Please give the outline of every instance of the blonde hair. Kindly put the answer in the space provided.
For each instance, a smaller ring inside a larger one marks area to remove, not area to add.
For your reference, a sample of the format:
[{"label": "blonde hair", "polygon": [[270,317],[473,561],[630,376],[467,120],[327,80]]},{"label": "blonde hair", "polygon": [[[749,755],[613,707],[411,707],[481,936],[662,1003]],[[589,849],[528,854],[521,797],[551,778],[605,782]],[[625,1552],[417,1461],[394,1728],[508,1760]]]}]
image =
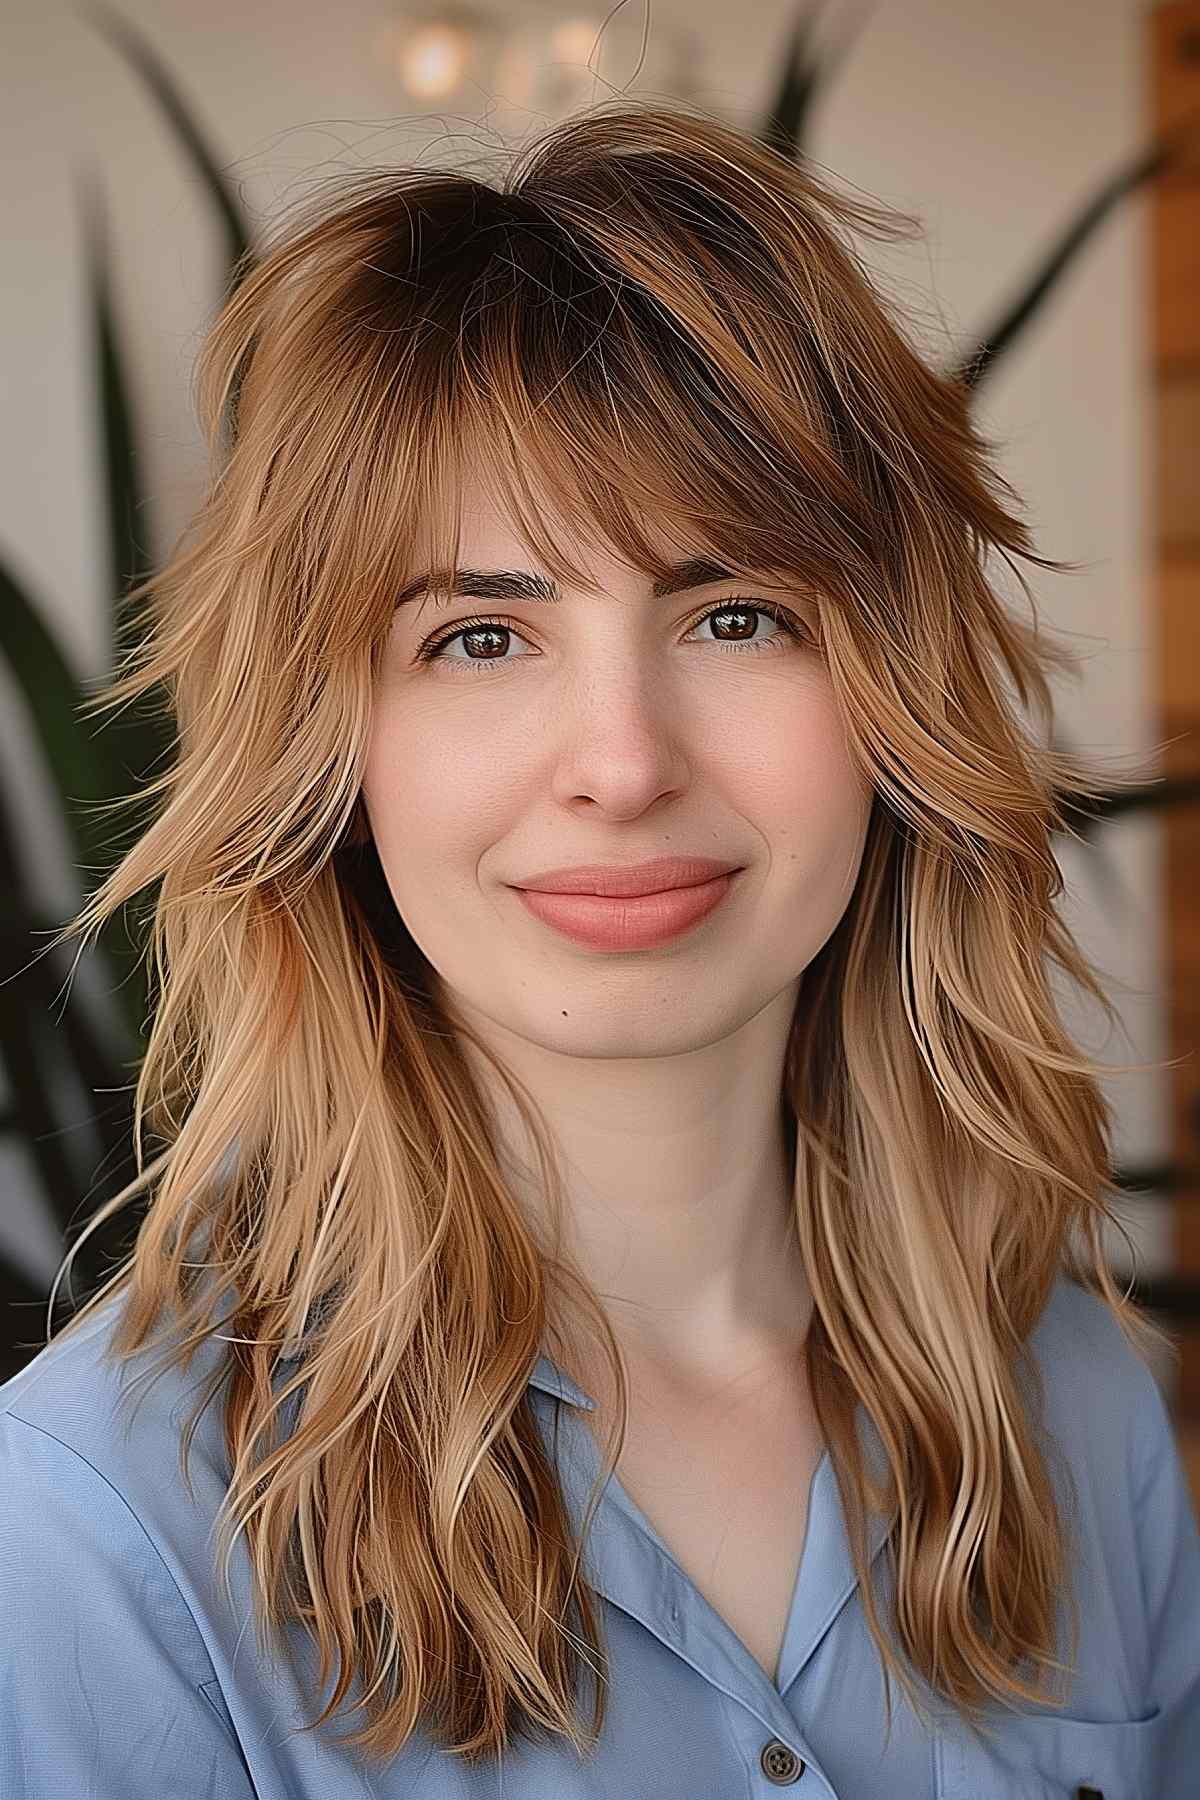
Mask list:
[{"label": "blonde hair", "polygon": [[[131,1255],[62,1332],[123,1291],[112,1356],[129,1357],[165,1317],[177,1332],[159,1374],[224,1329],[230,1487],[220,1516],[222,1563],[243,1530],[255,1580],[258,1637],[299,1621],[339,1680],[316,1728],[361,1680],[365,1723],[348,1741],[387,1758],[419,1727],[468,1762],[501,1753],[513,1735],[563,1737],[584,1756],[604,1727],[608,1665],[596,1595],[579,1576],[582,1541],[627,1428],[628,1376],[597,1295],[533,1229],[503,1173],[493,1112],[470,1074],[462,1033],[497,1071],[537,1147],[541,1182],[561,1227],[562,1175],[534,1098],[439,1001],[437,980],[391,903],[360,798],[375,675],[420,522],[442,517],[468,445],[487,445],[525,539],[560,580],[588,583],[540,520],[527,469],[570,518],[589,519],[639,568],[664,573],[644,520],[668,521],[735,572],[805,583],[819,599],[820,649],[873,803],[859,881],[840,924],[807,968],[784,1067],[785,1116],[794,1132],[796,1226],[815,1306],[806,1351],[814,1403],[836,1477],[868,1625],[889,1670],[921,1711],[923,1681],[975,1724],[989,1698],[1043,1700],[1071,1556],[1020,1381],[1028,1337],[1062,1272],[1104,1300],[1135,1347],[1170,1342],[1113,1284],[1101,1238],[1111,1213],[1110,1106],[1054,1009],[1047,959],[1114,1011],[1053,904],[1063,887],[1052,846],[1062,791],[1101,792],[1087,766],[1027,731],[1004,684],[1051,716],[1048,666],[1074,660],[1006,608],[983,572],[988,551],[1057,571],[1075,567],[1037,556],[958,380],[932,372],[872,284],[849,235],[912,236],[916,221],[855,199],[699,109],[617,101],[568,119],[517,153],[496,186],[465,172],[384,168],[343,177],[240,271],[198,358],[197,402],[212,458],[208,493],[166,564],[128,598],[151,597],[150,627],[95,711],[166,684],[179,744],[153,821],[61,935],[88,933],[155,882],[152,942],[158,1001],[133,1105],[138,1177],[96,1213],[91,1229],[143,1191],[150,1202]],[[568,1319],[593,1332],[611,1366],[620,1413],[577,1541],[525,1388],[536,1358]],[[895,1646],[870,1588],[868,1510],[889,1515]],[[861,1403],[886,1449],[887,1485],[872,1481],[854,1424]],[[596,1676],[590,1722],[575,1711],[581,1664]],[[456,524],[437,568],[458,568]],[[236,1295],[231,1315],[213,1319],[217,1290]],[[146,1124],[162,1146],[145,1167]]]}]

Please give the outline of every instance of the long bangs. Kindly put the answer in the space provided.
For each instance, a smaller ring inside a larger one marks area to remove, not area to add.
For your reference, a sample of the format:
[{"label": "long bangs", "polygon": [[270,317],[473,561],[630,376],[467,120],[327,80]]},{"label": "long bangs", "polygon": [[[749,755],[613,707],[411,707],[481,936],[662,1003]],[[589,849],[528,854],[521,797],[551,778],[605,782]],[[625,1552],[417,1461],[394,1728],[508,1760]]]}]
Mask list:
[{"label": "long bangs", "polygon": [[[816,381],[802,400],[761,380],[762,366],[784,357],[783,334],[793,341],[805,330],[802,318],[774,324],[775,344],[748,345],[712,300],[686,318],[523,198],[467,183],[459,193],[440,188],[421,214],[421,327],[408,332],[394,315],[405,305],[403,282],[381,290],[374,260],[366,277],[375,299],[360,296],[348,307],[357,324],[397,347],[392,370],[376,375],[389,400],[373,408],[373,442],[363,467],[381,472],[377,491],[352,513],[393,548],[392,582],[420,524],[437,547],[432,566],[449,581],[457,571],[463,472],[469,467],[487,486],[524,541],[556,579],[588,591],[587,549],[605,546],[658,580],[670,572],[671,548],[710,555],[735,576],[768,576],[848,601],[878,574],[880,520],[868,515],[861,487],[836,459],[850,422],[827,417],[834,390]],[[570,520],[582,557],[552,532],[547,511]],[[381,627],[391,610],[381,591],[377,622]],[[363,557],[349,561],[363,579]]]}]

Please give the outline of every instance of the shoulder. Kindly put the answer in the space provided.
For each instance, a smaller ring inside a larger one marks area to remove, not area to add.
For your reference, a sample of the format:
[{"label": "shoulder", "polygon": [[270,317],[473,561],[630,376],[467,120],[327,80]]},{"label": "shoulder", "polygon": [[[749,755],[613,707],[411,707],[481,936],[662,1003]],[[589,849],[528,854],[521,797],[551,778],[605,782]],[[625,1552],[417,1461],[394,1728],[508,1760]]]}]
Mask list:
[{"label": "shoulder", "polygon": [[131,1800],[153,1800],[169,1788],[174,1800],[252,1800],[253,1790],[219,1681],[227,1666],[226,1650],[247,1617],[245,1593],[229,1608],[208,1569],[208,1532],[225,1486],[220,1430],[202,1414],[188,1464],[193,1493],[180,1477],[180,1426],[189,1415],[205,1373],[200,1353],[186,1376],[171,1366],[159,1381],[143,1383],[131,1406],[131,1376],[160,1367],[161,1344],[117,1364],[106,1353],[117,1311],[108,1302],[68,1335],[55,1338],[0,1389],[0,1579],[0,1682],[7,1728],[0,1732],[0,1791],[42,1800],[64,1794],[121,1794]]},{"label": "shoulder", "polygon": [[[162,1367],[165,1350],[160,1338],[126,1358],[115,1359],[110,1348],[121,1307],[121,1296],[106,1301],[71,1331],[51,1339],[16,1375],[0,1385],[0,1423],[7,1445],[39,1437],[60,1447],[58,1460],[90,1488],[97,1478],[114,1486],[132,1505],[157,1514],[173,1489],[167,1471],[179,1468],[180,1430],[210,1380],[219,1375],[220,1346],[205,1342],[186,1371],[173,1364]],[[216,1407],[207,1407],[197,1430],[189,1465],[220,1480],[227,1479]],[[82,1477],[85,1467],[95,1472],[91,1482]]]},{"label": "shoulder", "polygon": [[206,1343],[186,1374],[173,1365],[154,1380],[164,1350],[156,1344],[118,1363],[108,1353],[120,1301],[106,1303],[68,1335],[52,1339],[23,1369],[0,1386],[0,1489],[4,1494],[0,1572],[6,1617],[22,1611],[33,1628],[39,1608],[67,1592],[98,1589],[107,1595],[106,1619],[111,1632],[144,1630],[148,1611],[198,1681],[213,1672],[189,1601],[202,1592],[206,1537],[229,1479],[217,1402],[204,1408],[186,1464],[192,1489],[184,1482],[181,1456],[182,1430],[220,1359]]},{"label": "shoulder", "polygon": [[1154,1373],[1124,1333],[1107,1303],[1063,1273],[1057,1278],[1042,1313],[1030,1336],[1030,1345],[1046,1386],[1047,1400],[1070,1413],[1091,1414],[1101,1404],[1110,1418],[1114,1404],[1135,1410],[1157,1383]]},{"label": "shoulder", "polygon": [[1059,1276],[1027,1345],[1040,1377],[1043,1403],[1039,1420],[1054,1449],[1060,1452],[1070,1471],[1075,1490],[1097,1521],[1114,1521],[1119,1514],[1128,1520],[1155,1465],[1174,1452],[1173,1432],[1158,1377],[1138,1349],[1130,1342],[1107,1304],[1064,1274]]},{"label": "shoulder", "polygon": [[1159,1451],[1164,1430],[1170,1434],[1170,1424],[1160,1382],[1153,1368],[1126,1336],[1107,1303],[1065,1275],[1060,1275],[1030,1336],[1029,1349],[1037,1365],[1043,1387],[1046,1423],[1057,1440],[1081,1455],[1134,1487],[1146,1466]]},{"label": "shoulder", "polygon": [[1030,1341],[1046,1383],[1046,1423],[1063,1449],[1073,1477],[1084,1562],[1085,1657],[1098,1658],[1105,1672],[1083,1698],[1092,1705],[1110,1707],[1114,1679],[1140,1734],[1152,1720],[1158,1777],[1153,1790],[1165,1800],[1193,1793],[1193,1771],[1200,1766],[1200,1526],[1171,1415],[1157,1376],[1128,1341],[1105,1303],[1068,1280],[1060,1281]]},{"label": "shoulder", "polygon": [[1168,1710],[1191,1718],[1191,1749],[1200,1755],[1200,1530],[1171,1415],[1157,1374],[1128,1340],[1105,1302],[1066,1278],[1060,1280],[1030,1340],[1045,1385],[1044,1427],[1061,1453],[1070,1477],[1066,1495],[1078,1538],[1095,1643],[1107,1640],[1109,1662],[1125,1661]]}]

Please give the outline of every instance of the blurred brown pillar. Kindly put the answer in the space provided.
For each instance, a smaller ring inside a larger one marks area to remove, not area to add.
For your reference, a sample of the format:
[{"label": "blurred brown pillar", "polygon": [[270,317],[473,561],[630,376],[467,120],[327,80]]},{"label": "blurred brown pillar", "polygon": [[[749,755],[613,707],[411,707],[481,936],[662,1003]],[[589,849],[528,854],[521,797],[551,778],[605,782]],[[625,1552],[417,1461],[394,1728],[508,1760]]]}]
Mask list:
[{"label": "blurred brown pillar", "polygon": [[[1200,775],[1200,0],[1175,0],[1148,14],[1149,135],[1189,127],[1188,147],[1179,164],[1149,186],[1149,324],[1153,466],[1150,492],[1153,511],[1159,628],[1159,715],[1155,739],[1178,739],[1164,750],[1162,769],[1167,777]],[[1166,908],[1165,975],[1172,1091],[1172,1162],[1183,1171],[1200,1169],[1200,806],[1169,808],[1164,812]],[[1193,1180],[1178,1191],[1173,1209],[1174,1273],[1183,1279],[1200,1280],[1200,1186]],[[1200,1421],[1200,1325],[1180,1330],[1181,1362],[1177,1407],[1180,1423]]]}]

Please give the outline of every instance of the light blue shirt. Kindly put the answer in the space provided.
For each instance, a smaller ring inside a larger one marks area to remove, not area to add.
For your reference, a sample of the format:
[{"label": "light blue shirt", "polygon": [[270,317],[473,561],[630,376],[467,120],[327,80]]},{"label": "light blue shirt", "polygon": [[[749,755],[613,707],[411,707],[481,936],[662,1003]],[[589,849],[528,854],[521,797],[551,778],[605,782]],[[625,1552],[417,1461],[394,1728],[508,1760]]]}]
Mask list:
[{"label": "light blue shirt", "polygon": [[[316,1651],[303,1639],[296,1672],[257,1657],[245,1539],[235,1545],[230,1609],[206,1539],[228,1479],[216,1398],[205,1411],[191,1450],[194,1503],[179,1473],[179,1430],[216,1355],[206,1343],[185,1379],[176,1369],[142,1390],[129,1432],[115,1410],[119,1373],[96,1354],[114,1313],[110,1302],[73,1338],[51,1343],[0,1389],[0,1793],[4,1800],[461,1800],[753,1800],[793,1786],[799,1800],[1061,1800],[1197,1800],[1200,1795],[1200,1535],[1161,1391],[1100,1302],[1062,1278],[1036,1327],[1032,1345],[1046,1384],[1046,1423],[1064,1452],[1078,1491],[1080,1648],[1066,1710],[993,1708],[991,1744],[975,1738],[944,1702],[925,1728],[894,1681],[895,1725],[885,1752],[882,1670],[860,1603],[828,1453],[813,1475],[807,1531],[775,1682],[698,1590],[613,1475],[596,1512],[583,1569],[601,1595],[611,1661],[610,1711],[598,1752],[582,1763],[569,1744],[516,1745],[502,1760],[474,1770],[419,1735],[393,1760],[371,1764],[339,1743],[336,1718],[315,1734],[297,1728],[316,1713]],[[576,1529],[600,1452],[579,1411],[592,1403],[543,1355],[529,1381],[540,1431],[558,1467]],[[886,1621],[892,1594],[878,1521],[873,1565]],[[880,1470],[880,1440],[870,1425],[863,1444]],[[1064,1605],[1059,1656],[1070,1653]]]}]

